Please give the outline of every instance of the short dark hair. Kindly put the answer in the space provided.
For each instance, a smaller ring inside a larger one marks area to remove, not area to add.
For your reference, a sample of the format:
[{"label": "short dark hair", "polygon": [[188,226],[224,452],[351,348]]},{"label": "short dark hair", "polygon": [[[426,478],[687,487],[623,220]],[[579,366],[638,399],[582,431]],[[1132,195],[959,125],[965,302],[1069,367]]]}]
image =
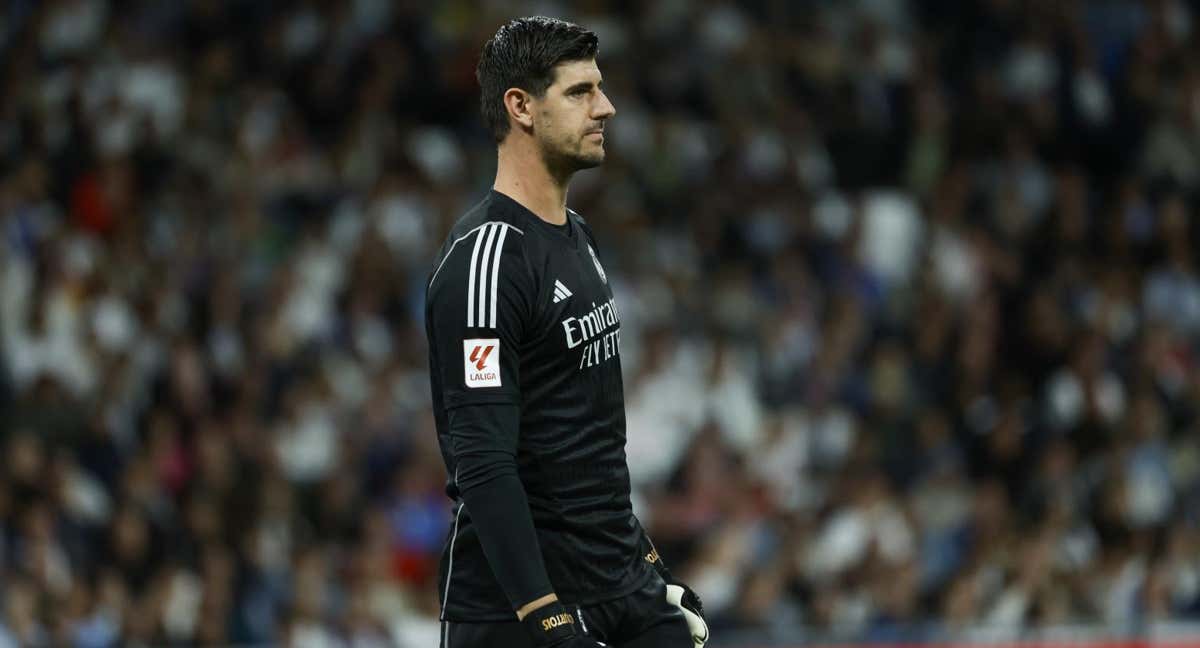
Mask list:
[{"label": "short dark hair", "polygon": [[598,50],[598,39],[595,33],[573,23],[543,16],[517,18],[501,26],[493,36],[484,44],[475,74],[481,89],[480,101],[482,117],[498,143],[507,136],[510,128],[503,97],[508,88],[516,87],[540,98],[554,81],[554,67],[563,62],[594,59]]}]

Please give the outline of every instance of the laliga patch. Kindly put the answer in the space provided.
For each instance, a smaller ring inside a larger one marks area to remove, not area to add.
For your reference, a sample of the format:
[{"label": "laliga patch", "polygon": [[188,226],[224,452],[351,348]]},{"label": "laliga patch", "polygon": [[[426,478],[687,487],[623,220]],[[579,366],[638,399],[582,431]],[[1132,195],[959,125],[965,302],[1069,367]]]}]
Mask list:
[{"label": "laliga patch", "polygon": [[469,388],[501,387],[499,339],[474,339],[464,341],[465,384]]}]

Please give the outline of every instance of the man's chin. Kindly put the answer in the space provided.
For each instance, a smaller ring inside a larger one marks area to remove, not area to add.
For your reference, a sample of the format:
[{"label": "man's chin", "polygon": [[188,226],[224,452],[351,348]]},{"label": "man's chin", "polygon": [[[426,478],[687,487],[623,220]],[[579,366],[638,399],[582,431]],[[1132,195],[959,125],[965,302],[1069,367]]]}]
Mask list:
[{"label": "man's chin", "polygon": [[601,165],[605,159],[605,152],[602,147],[598,147],[590,151],[583,152],[573,157],[575,164],[578,169],[586,169],[595,167]]},{"label": "man's chin", "polygon": [[548,166],[571,172],[593,168],[603,164],[605,157],[605,153],[602,147],[597,150],[550,156],[546,158]]},{"label": "man's chin", "polygon": [[604,162],[605,155],[602,150],[601,152],[580,157],[576,159],[578,170],[587,169],[599,166]]}]

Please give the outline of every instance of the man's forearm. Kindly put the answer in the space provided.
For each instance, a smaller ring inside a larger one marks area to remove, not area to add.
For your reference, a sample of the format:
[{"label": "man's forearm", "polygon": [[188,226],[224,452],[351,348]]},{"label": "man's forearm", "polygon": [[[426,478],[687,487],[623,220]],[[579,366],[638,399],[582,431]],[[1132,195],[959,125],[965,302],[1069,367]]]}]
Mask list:
[{"label": "man's forearm", "polygon": [[550,604],[558,601],[558,597],[555,593],[551,593],[533,601],[523,606],[517,610],[517,614],[518,620],[523,620],[528,615]]},{"label": "man's forearm", "polygon": [[527,613],[541,606],[528,606],[554,592],[546,571],[523,487],[516,474],[500,476],[483,485],[464,490],[462,496],[488,562],[498,582],[514,609]]},{"label": "man's forearm", "polygon": [[524,488],[518,476],[515,453],[519,424],[519,410],[516,406],[490,405],[457,408],[449,412],[451,435],[457,464],[455,481],[486,558],[498,583],[515,611],[529,613],[542,606],[532,605],[554,593],[543,560]]}]

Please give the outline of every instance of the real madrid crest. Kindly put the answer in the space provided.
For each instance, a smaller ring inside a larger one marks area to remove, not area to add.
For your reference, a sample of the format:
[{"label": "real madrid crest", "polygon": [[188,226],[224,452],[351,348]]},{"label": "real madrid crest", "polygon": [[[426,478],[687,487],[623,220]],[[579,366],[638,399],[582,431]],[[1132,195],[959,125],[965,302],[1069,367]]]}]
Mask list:
[{"label": "real madrid crest", "polygon": [[606,285],[607,283],[607,278],[605,270],[604,270],[596,253],[590,244],[588,244],[588,249],[593,261],[599,276]]}]

